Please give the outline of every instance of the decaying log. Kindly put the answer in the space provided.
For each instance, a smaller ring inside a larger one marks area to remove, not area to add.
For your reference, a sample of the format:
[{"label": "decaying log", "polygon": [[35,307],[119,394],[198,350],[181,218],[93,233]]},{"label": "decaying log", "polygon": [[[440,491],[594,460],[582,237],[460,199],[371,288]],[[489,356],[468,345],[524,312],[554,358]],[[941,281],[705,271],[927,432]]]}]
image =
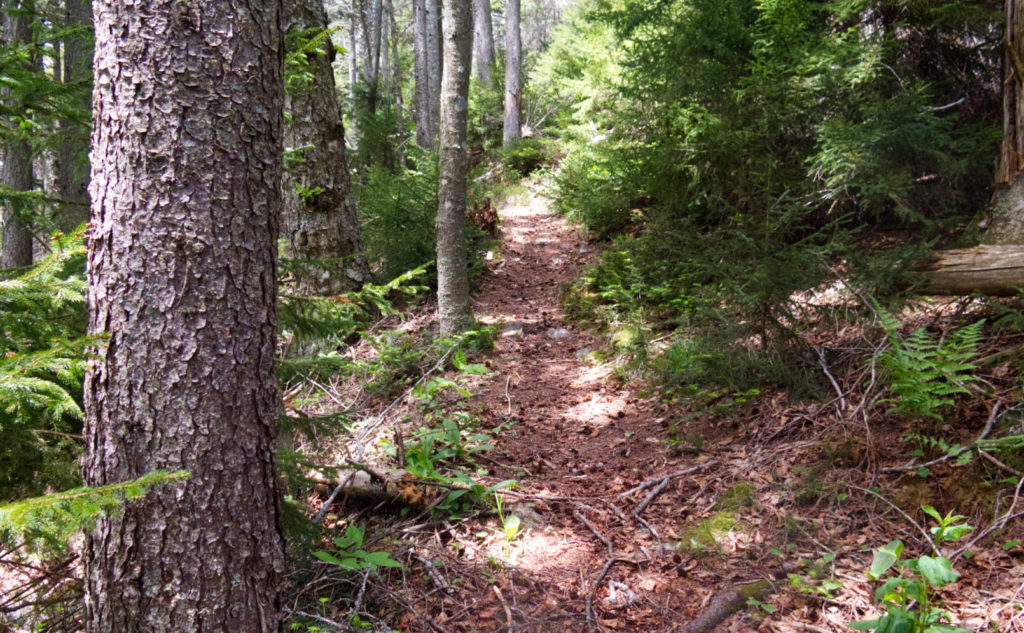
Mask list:
[{"label": "decaying log", "polygon": [[349,499],[367,502],[382,502],[398,503],[416,507],[424,507],[429,503],[431,496],[417,477],[402,469],[371,470],[366,468],[351,471],[344,476],[323,505],[315,521],[320,522],[336,499]]},{"label": "decaying log", "polygon": [[920,289],[924,294],[955,295],[968,295],[975,292],[993,296],[1016,295],[1024,285],[1024,245],[982,245],[974,248],[937,251],[935,260],[914,270],[921,275],[923,283]]},{"label": "decaying log", "polygon": [[748,584],[732,586],[715,595],[707,609],[682,629],[681,633],[709,633],[731,615],[744,608],[749,600],[762,600],[774,591],[771,581],[763,580]]}]

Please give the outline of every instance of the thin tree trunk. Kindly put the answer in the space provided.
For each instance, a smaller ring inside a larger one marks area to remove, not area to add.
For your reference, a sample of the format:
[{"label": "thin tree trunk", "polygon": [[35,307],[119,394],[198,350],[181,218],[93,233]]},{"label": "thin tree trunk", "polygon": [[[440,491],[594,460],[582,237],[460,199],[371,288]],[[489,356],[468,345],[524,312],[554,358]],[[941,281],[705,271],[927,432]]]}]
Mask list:
[{"label": "thin tree trunk", "polygon": [[[292,121],[285,128],[285,146],[293,148],[307,148],[289,168],[284,180],[284,206],[290,257],[302,260],[346,260],[326,266],[314,262],[300,263],[297,272],[296,290],[302,295],[336,295],[360,286],[371,279],[368,265],[360,255],[363,247],[345,149],[345,133],[340,109],[337,101],[333,69],[329,58],[334,46],[328,37],[321,51],[311,53],[308,59],[313,77],[310,85],[298,87],[287,96],[286,107]],[[285,3],[285,27],[287,31],[323,30],[328,26],[322,0],[291,0]]]},{"label": "thin tree trunk", "polygon": [[[57,194],[62,201],[62,229],[66,231],[73,229],[89,219],[89,128],[75,121],[61,121],[61,145],[58,153]],[[91,77],[93,52],[92,39],[92,0],[65,0],[65,11],[67,26],[83,29],[66,38],[64,49],[64,82],[80,92],[81,98],[77,105],[84,112],[88,112],[91,106]]]},{"label": "thin tree trunk", "polygon": [[354,103],[356,96],[356,87],[359,79],[358,72],[358,19],[359,9],[357,4],[357,0],[351,0],[350,6],[348,31],[349,41],[348,61],[349,83],[349,100]]},{"label": "thin tree trunk", "polygon": [[492,67],[495,62],[495,49],[490,0],[474,0],[474,55],[476,66],[476,75],[479,82],[487,85],[490,81]]},{"label": "thin tree trunk", "polygon": [[284,554],[280,520],[280,493],[275,467],[275,428],[280,402],[275,373],[276,329],[276,245],[281,194],[284,44],[279,0],[95,0],[96,38],[92,192],[93,230],[88,257],[91,333],[108,333],[85,380],[86,446],[83,473],[87,485],[101,485],[133,479],[153,470],[188,470],[188,482],[159,487],[96,525],[84,545],[86,631],[96,633],[280,633]]},{"label": "thin tree trunk", "polygon": [[506,40],[505,93],[503,143],[507,147],[520,141],[522,136],[521,127],[521,109],[522,93],[521,70],[520,0],[507,0],[505,29]]},{"label": "thin tree trunk", "polygon": [[430,95],[431,95],[428,58],[428,28],[426,0],[412,0],[414,27],[414,112],[417,142],[422,148],[433,148],[434,137],[431,132],[433,125],[431,121]]},{"label": "thin tree trunk", "polygon": [[440,107],[444,61],[442,53],[442,28],[443,20],[441,8],[441,0],[426,0],[427,24],[427,74],[429,90],[428,108],[430,109],[430,133],[432,138],[438,138],[440,125]]},{"label": "thin tree trunk", "polygon": [[474,320],[470,303],[467,266],[466,235],[467,180],[468,160],[466,147],[469,79],[472,49],[472,13],[470,0],[445,0],[444,47],[445,54],[441,110],[439,206],[437,224],[438,310],[441,334],[451,334],[461,332],[472,326]]},{"label": "thin tree trunk", "polygon": [[[30,266],[32,262],[32,233],[25,219],[27,210],[24,203],[11,199],[1,200],[0,217],[3,229],[3,240],[0,249],[0,269]],[[0,183],[15,192],[29,192],[33,187],[32,152],[29,143],[16,135],[5,146],[3,167],[0,173]],[[4,43],[10,46],[30,45],[32,37],[30,19],[26,16],[9,12],[21,9],[34,10],[34,3],[17,0],[5,0],[2,5],[6,10],[2,15],[3,37]],[[16,126],[15,122],[8,120],[3,123],[9,128]],[[17,104],[9,104],[13,109],[17,109]]]}]

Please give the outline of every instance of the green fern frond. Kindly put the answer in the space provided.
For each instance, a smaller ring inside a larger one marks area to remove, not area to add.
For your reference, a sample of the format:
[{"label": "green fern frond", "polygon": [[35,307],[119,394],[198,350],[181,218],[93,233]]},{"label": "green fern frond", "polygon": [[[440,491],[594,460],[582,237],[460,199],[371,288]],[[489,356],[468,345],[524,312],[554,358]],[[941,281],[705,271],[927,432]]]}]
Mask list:
[{"label": "green fern frond", "polygon": [[884,401],[896,403],[891,411],[910,417],[942,420],[939,410],[955,404],[953,396],[970,392],[966,385],[977,380],[973,373],[978,367],[970,361],[977,356],[977,349],[982,339],[982,320],[953,332],[945,341],[937,340],[923,328],[915,330],[904,338],[900,338],[898,321],[882,309],[876,306],[891,347],[882,354],[881,360],[889,375],[890,387],[894,397]]}]

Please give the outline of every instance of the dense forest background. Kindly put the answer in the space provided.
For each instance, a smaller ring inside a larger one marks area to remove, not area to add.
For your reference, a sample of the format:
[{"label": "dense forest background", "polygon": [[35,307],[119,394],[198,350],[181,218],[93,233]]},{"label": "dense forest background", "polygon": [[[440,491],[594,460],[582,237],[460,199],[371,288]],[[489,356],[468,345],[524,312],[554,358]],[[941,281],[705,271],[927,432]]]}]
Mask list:
[{"label": "dense forest background", "polygon": [[[1024,631],[1021,385],[1024,267],[1024,8],[1020,2],[908,0],[302,0],[254,3],[280,23],[253,18],[232,0],[193,5],[148,0],[134,8],[77,0],[0,0],[0,211],[0,594],[0,630],[20,631],[523,630],[839,631],[845,627],[886,632]],[[590,418],[560,428],[544,388],[550,363],[573,377],[601,371],[600,387],[572,398],[621,401],[622,440],[600,447]],[[550,580],[527,564],[539,535],[557,533],[564,542],[589,542],[577,579]],[[229,41],[267,62],[238,74],[214,71]],[[218,532],[229,532],[259,555],[219,555]],[[206,599],[217,616],[199,624],[188,618]],[[538,392],[515,391],[522,374],[536,374]],[[189,72],[152,60],[172,50]],[[114,600],[119,577],[140,589]],[[553,454],[533,454],[549,430]],[[135,160],[157,138],[165,149]],[[237,564],[246,578],[221,582]],[[556,358],[561,337],[575,346]]]}]

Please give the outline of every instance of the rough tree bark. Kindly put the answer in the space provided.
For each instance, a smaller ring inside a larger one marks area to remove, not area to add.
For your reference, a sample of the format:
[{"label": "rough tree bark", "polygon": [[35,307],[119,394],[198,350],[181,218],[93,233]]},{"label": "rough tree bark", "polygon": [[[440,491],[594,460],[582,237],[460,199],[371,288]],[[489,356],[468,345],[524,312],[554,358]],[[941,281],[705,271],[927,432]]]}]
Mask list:
[{"label": "rough tree bark", "polygon": [[520,141],[522,136],[521,127],[521,101],[522,97],[521,64],[520,0],[506,0],[506,24],[505,28],[506,46],[504,123],[503,134],[503,143],[507,147]]},{"label": "rough tree bark", "polygon": [[474,0],[474,58],[476,66],[476,75],[479,82],[485,84],[490,83],[491,71],[495,61],[495,50],[490,0]]},{"label": "rough tree bark", "polygon": [[[290,166],[284,178],[284,210],[290,257],[302,260],[346,259],[345,263],[326,267],[312,264],[297,267],[296,291],[304,295],[336,295],[356,288],[371,280],[368,265],[360,255],[363,247],[345,148],[345,132],[336,92],[333,69],[329,58],[334,46],[328,38],[324,43],[324,49],[309,56],[313,80],[308,86],[298,86],[287,96],[286,106],[292,120],[285,128],[285,146],[291,148],[304,148],[299,159]],[[322,31],[328,24],[322,0],[289,0],[285,5],[285,31]]]},{"label": "rough tree bark", "polygon": [[466,235],[467,182],[468,160],[466,147],[469,79],[472,49],[472,19],[471,0],[444,0],[444,63],[441,110],[439,206],[437,221],[438,310],[441,334],[452,334],[461,332],[471,327],[474,321],[470,303],[467,264]]},{"label": "rough tree bark", "polygon": [[[0,269],[30,266],[32,262],[32,235],[29,227],[18,218],[18,203],[6,200],[0,210],[0,219],[3,229],[2,247],[0,247]],[[0,176],[0,183],[14,191],[23,192],[31,191],[33,184],[32,159],[31,147],[25,139],[15,136],[5,144],[3,166]],[[2,16],[2,36],[5,44],[12,46],[30,43],[32,37],[30,20],[27,16],[19,14],[19,10],[33,10],[33,3],[20,0],[4,0],[2,5],[5,10]],[[10,127],[13,123],[5,120],[4,125]]]},{"label": "rough tree bark", "polygon": [[125,505],[120,516],[103,519],[87,537],[84,549],[86,631],[92,633],[278,633],[280,629],[283,556],[278,480],[275,471],[275,425],[280,403],[274,368],[276,329],[276,243],[281,195],[284,48],[280,0],[97,0],[92,184],[92,235],[88,253],[90,332],[109,333],[85,379],[86,451],[82,473],[88,485],[126,481],[156,469],[189,470],[192,479],[153,490],[142,500]]},{"label": "rough tree bark", "polygon": [[995,172],[995,191],[989,224],[983,240],[987,244],[1024,244],[1024,139],[1024,0],[1005,0],[1005,9],[1003,108],[1003,138]]},{"label": "rough tree bark", "polygon": [[[62,121],[60,125],[62,137],[57,159],[57,193],[62,202],[61,226],[64,231],[72,230],[89,219],[89,128],[73,121]],[[92,24],[92,9],[91,0],[65,0],[65,18],[68,26],[80,29],[64,40],[64,82],[80,90],[81,99],[77,106],[85,113],[91,108],[91,95],[88,89],[91,79],[93,51],[91,30]]]}]

